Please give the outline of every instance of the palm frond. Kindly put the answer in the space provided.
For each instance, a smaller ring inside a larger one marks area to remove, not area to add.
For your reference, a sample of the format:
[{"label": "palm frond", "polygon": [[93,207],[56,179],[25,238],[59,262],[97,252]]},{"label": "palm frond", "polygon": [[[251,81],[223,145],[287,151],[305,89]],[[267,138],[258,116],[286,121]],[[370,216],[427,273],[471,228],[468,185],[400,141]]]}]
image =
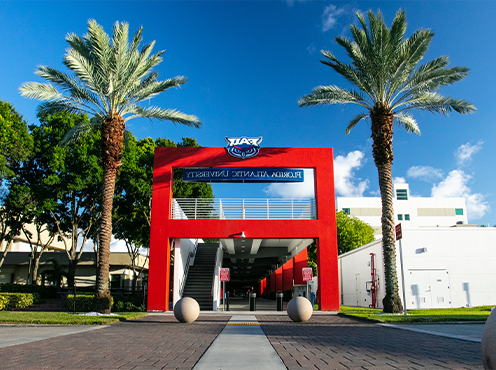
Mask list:
[{"label": "palm frond", "polygon": [[462,114],[474,113],[477,109],[474,105],[464,100],[451,98],[452,97],[445,97],[434,92],[425,92],[415,96],[407,102],[405,102],[404,107],[396,111],[395,113],[414,109],[428,111],[432,113],[439,113],[445,115],[454,112],[452,111]]},{"label": "palm frond", "polygon": [[351,103],[362,106],[370,110],[372,108],[370,105],[359,93],[352,90],[346,90],[336,86],[331,85],[329,86],[319,86],[313,89],[312,93],[301,98],[298,102],[301,107],[320,105],[344,104]]},{"label": "palm frond", "polygon": [[62,146],[70,145],[78,141],[83,137],[93,131],[100,130],[103,121],[101,117],[95,116],[88,122],[84,121],[80,121],[75,124],[66,134],[62,140],[61,143]]},{"label": "palm frond", "polygon": [[413,117],[409,114],[402,112],[399,113],[394,115],[395,123],[405,128],[407,132],[412,133],[419,135],[421,134],[417,123]]},{"label": "palm frond", "polygon": [[340,63],[334,55],[328,51],[321,50],[322,55],[331,60],[329,61],[325,60],[321,60],[321,64],[322,63],[329,66],[344,77],[346,79],[363,91],[367,93],[371,99],[374,99],[374,92],[372,88],[368,83],[368,78],[358,69],[353,68],[352,66]]},{"label": "palm frond", "polygon": [[345,131],[346,136],[348,134],[349,134],[352,129],[357,125],[359,121],[367,119],[369,117],[369,113],[361,113],[353,118],[348,125]]},{"label": "palm frond", "polygon": [[164,109],[157,107],[153,106],[145,108],[136,105],[131,107],[126,112],[134,115],[126,119],[128,120],[139,117],[147,118],[152,119],[152,118],[164,121],[169,121],[197,128],[201,128],[201,123],[197,117],[193,115],[188,115],[173,109]]},{"label": "palm frond", "polygon": [[49,83],[28,82],[22,84],[20,88],[21,96],[29,98],[43,101],[52,100],[57,100],[63,98],[63,96],[53,85]]}]

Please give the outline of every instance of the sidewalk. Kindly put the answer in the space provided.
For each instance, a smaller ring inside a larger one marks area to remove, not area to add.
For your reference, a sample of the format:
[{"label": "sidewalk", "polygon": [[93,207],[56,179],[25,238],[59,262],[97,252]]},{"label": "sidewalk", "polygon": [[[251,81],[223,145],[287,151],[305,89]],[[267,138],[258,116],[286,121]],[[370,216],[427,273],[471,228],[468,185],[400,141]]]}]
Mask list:
[{"label": "sidewalk", "polygon": [[[208,348],[212,349],[214,356],[210,356],[209,369],[249,369],[264,370],[269,367],[249,363],[245,358],[255,357],[264,352],[288,369],[358,369],[362,370],[405,369],[482,369],[480,343],[382,326],[328,313],[315,313],[308,323],[293,323],[284,312],[277,313],[273,311],[253,312],[203,313],[193,324],[179,324],[171,313],[154,314],[135,320],[113,324],[99,329],[71,334],[0,348],[0,369],[118,369],[122,370],[173,369],[192,369],[197,365],[201,370],[202,362],[208,360]],[[231,318],[239,323],[247,321],[260,325],[225,326]],[[6,326],[0,326],[0,336],[4,338]],[[40,327],[52,331],[54,326],[35,326],[37,331]],[[60,326],[68,331],[82,327]],[[26,325],[22,330],[31,330]]]}]

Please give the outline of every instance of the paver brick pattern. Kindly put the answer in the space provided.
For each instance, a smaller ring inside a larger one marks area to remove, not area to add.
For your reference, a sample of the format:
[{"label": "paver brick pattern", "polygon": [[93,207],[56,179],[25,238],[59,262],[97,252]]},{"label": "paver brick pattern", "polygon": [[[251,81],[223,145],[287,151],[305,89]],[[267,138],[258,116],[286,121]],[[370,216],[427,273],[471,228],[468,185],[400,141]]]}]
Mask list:
[{"label": "paver brick pattern", "polygon": [[270,342],[289,370],[314,369],[350,369],[370,370],[419,369],[483,369],[480,343],[466,341],[385,327],[337,315],[314,315],[307,323],[294,323],[286,316],[257,316],[258,321]]},{"label": "paver brick pattern", "polygon": [[0,349],[0,369],[21,369],[25,370],[56,369],[121,370],[192,369],[196,363],[223,329],[231,316],[200,316],[193,324],[181,324],[171,315],[153,315],[142,318],[113,324],[106,328],[7,347]]}]

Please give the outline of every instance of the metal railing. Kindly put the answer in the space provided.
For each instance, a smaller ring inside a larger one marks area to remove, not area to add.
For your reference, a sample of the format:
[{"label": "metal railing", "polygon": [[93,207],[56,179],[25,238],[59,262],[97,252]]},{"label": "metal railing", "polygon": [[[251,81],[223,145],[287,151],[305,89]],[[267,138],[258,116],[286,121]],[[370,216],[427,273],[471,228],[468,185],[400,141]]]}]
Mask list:
[{"label": "metal railing", "polygon": [[284,198],[262,199],[257,198],[241,199],[197,198],[198,199],[184,198],[173,198],[171,214],[172,219],[257,219],[285,220],[296,219],[302,220],[309,219],[317,219],[315,199],[307,198],[290,199]]}]

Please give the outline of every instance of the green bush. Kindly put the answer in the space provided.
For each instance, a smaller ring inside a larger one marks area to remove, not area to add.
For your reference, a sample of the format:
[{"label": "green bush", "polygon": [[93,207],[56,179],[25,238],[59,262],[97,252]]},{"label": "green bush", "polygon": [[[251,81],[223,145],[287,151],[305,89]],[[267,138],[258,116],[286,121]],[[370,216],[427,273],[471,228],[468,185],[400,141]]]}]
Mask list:
[{"label": "green bush", "polygon": [[[94,299],[95,295],[94,294],[88,295],[76,295],[75,306],[74,310],[74,294],[68,294],[66,298],[65,305],[69,311],[82,312],[89,312],[93,310],[94,303]],[[111,299],[113,303],[113,298],[111,298]]]},{"label": "green bush", "polygon": [[6,309],[8,300],[6,296],[0,295],[0,310],[2,310]]},{"label": "green bush", "polygon": [[39,301],[39,295],[36,293],[6,293],[2,292],[0,295],[0,309],[23,308],[30,306],[34,303]]},{"label": "green bush", "polygon": [[119,296],[114,298],[114,302],[112,310],[116,312],[127,312],[144,311],[145,309],[143,302],[143,295],[139,294],[129,296],[123,297],[125,296]]},{"label": "green bush", "polygon": [[0,292],[19,293],[37,293],[41,299],[57,299],[57,288],[54,286],[48,286],[28,285],[18,284],[6,283],[4,284],[0,284]]}]

